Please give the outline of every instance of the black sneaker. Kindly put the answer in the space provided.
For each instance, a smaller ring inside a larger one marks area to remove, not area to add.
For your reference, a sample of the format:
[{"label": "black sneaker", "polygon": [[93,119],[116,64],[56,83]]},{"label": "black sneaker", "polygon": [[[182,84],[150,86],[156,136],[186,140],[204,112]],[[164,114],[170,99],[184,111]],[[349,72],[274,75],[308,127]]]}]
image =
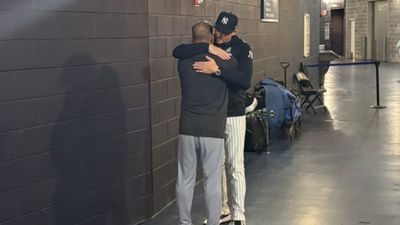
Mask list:
[{"label": "black sneaker", "polygon": [[233,221],[229,224],[232,225],[246,225],[245,221],[241,221],[235,220],[237,221]]},{"label": "black sneaker", "polygon": [[[221,215],[220,218],[220,224],[228,224],[226,223],[230,222],[231,217],[230,214],[225,214],[227,215]],[[207,225],[207,218],[203,223],[203,225]]]}]

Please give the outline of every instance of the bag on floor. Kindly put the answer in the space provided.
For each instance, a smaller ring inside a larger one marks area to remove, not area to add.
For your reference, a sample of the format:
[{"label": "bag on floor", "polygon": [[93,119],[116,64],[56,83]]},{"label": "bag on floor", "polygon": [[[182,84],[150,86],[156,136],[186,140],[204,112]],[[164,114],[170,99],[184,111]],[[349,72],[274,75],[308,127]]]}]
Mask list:
[{"label": "bag on floor", "polygon": [[263,116],[262,115],[264,110],[266,109],[261,109],[251,112],[246,115],[246,123],[245,146],[245,151],[258,152],[266,151],[267,150],[268,138],[268,129],[266,125],[266,121],[265,121]]},{"label": "bag on floor", "polygon": [[[280,136],[285,127],[289,128],[300,120],[301,113],[300,108],[299,99],[292,92],[275,81],[268,78],[259,82],[263,87],[264,91],[265,103],[267,109],[271,112],[272,116],[267,117],[268,121],[268,125],[270,136],[275,137]],[[293,135],[290,133],[291,137]]]}]

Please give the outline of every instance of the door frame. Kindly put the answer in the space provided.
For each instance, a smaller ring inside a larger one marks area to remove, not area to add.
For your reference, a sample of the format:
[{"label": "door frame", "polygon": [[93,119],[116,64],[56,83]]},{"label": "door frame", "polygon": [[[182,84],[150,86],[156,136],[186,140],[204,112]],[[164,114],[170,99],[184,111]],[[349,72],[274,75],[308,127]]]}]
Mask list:
[{"label": "door frame", "polygon": [[[368,59],[376,59],[377,57],[376,49],[375,36],[375,8],[376,2],[386,2],[389,8],[389,0],[368,0],[367,5],[368,3],[367,22],[367,43],[364,44],[366,44],[367,54],[366,54]],[[385,62],[387,59],[387,36],[385,40],[385,44],[383,47],[383,53],[382,57]]]}]

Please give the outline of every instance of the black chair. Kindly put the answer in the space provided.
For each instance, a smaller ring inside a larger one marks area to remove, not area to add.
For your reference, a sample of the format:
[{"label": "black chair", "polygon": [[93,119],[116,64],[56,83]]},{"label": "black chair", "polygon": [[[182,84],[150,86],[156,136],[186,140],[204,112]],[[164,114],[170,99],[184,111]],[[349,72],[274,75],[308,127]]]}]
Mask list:
[{"label": "black chair", "polygon": [[[316,109],[321,108],[322,108],[326,111],[327,111],[326,107],[323,103],[321,97],[322,93],[326,92],[326,90],[324,89],[314,89],[309,78],[302,72],[297,72],[294,76],[294,78],[297,84],[299,91],[300,96],[303,97],[302,104],[301,102],[301,107],[306,106],[306,112],[310,107],[313,111],[315,115],[316,113]],[[315,101],[319,101],[319,105],[314,105]]]}]

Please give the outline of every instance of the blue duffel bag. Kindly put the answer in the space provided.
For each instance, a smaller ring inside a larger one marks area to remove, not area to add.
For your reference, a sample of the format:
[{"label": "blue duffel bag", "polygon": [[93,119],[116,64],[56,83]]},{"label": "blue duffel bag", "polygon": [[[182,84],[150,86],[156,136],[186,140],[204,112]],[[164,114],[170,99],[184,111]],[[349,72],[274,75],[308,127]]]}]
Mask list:
[{"label": "blue duffel bag", "polygon": [[283,127],[290,128],[292,124],[297,123],[300,119],[301,114],[300,109],[299,101],[297,97],[289,90],[281,85],[277,82],[269,78],[261,81],[260,82],[264,90],[265,106],[273,115],[268,117],[268,124],[270,136],[276,136],[280,134]]}]

